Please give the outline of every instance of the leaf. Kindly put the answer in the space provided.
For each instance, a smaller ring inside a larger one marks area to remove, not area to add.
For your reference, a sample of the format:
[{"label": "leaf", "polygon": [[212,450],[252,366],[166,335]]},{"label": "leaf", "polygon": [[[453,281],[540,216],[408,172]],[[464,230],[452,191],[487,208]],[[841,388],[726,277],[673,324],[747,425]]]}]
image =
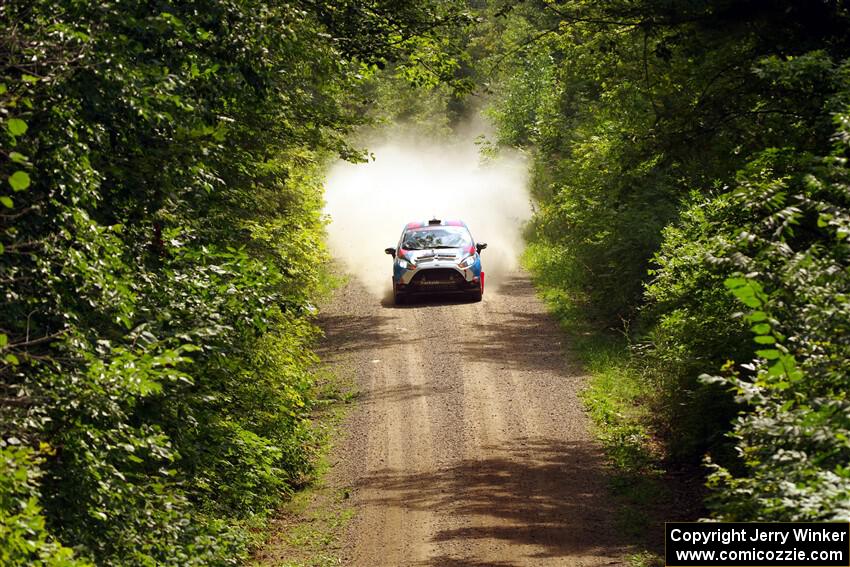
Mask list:
[{"label": "leaf", "polygon": [[15,355],[10,353],[6,355],[4,359],[6,363],[7,363],[13,366],[17,366],[19,364],[19,360]]},{"label": "leaf", "polygon": [[764,335],[769,333],[771,329],[770,325],[766,323],[758,323],[760,324],[753,325],[751,329],[753,332],[759,335]]},{"label": "leaf", "polygon": [[0,196],[0,204],[2,204],[6,207],[11,209],[14,206],[11,198],[7,196]]},{"label": "leaf", "polygon": [[27,124],[24,120],[16,118],[10,118],[7,123],[7,130],[14,136],[18,136],[22,135],[26,132],[28,128]]},{"label": "leaf", "polygon": [[780,351],[775,349],[764,349],[755,351],[757,355],[768,360],[778,359],[781,355]]},{"label": "leaf", "polygon": [[781,376],[786,374],[786,369],[785,365],[782,360],[778,360],[768,368],[768,376]]},{"label": "leaf", "polygon": [[769,335],[759,335],[761,336],[756,336],[754,340],[758,344],[775,344],[776,340],[773,336]]},{"label": "leaf", "polygon": [[41,80],[37,77],[32,75],[27,74],[23,74],[21,78],[24,82],[29,83],[35,83]]},{"label": "leaf", "polygon": [[749,322],[754,323],[767,320],[768,316],[764,311],[754,311],[746,316],[746,320]]},{"label": "leaf", "polygon": [[26,190],[30,185],[31,181],[29,175],[25,172],[20,170],[13,173],[8,179],[9,183],[15,192]]},{"label": "leaf", "polygon": [[740,278],[727,278],[723,283],[733,294],[740,301],[749,307],[754,308],[761,307],[766,298],[764,295],[761,285],[757,282]]},{"label": "leaf", "polygon": [[6,334],[0,333],[0,347],[5,347],[8,343],[8,337]]},{"label": "leaf", "polygon": [[27,164],[27,157],[19,152],[11,151],[8,157],[14,162],[22,164]]}]

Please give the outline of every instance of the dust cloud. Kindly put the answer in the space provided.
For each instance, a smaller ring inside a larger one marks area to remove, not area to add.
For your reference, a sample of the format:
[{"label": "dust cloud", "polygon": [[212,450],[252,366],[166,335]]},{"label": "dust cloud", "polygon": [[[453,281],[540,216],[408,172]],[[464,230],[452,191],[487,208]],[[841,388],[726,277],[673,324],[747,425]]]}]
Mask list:
[{"label": "dust cloud", "polygon": [[521,233],[523,225],[532,215],[526,183],[527,164],[520,154],[501,152],[484,160],[472,135],[455,142],[429,142],[409,135],[390,137],[368,146],[375,160],[364,164],[337,163],[329,172],[326,184],[326,212],[330,218],[328,229],[329,243],[334,261],[340,262],[377,297],[385,297],[391,288],[391,257],[384,253],[384,248],[396,246],[405,223],[433,218],[462,220],[466,222],[476,242],[487,242],[488,248],[482,252],[482,263],[486,277],[486,289],[498,288],[507,273],[516,267],[523,247]]}]

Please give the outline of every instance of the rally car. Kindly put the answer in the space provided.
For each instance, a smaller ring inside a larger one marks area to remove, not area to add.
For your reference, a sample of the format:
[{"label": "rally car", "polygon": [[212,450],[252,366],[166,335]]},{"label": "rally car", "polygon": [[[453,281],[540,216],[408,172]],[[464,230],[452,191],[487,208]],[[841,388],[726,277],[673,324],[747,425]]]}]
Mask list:
[{"label": "rally car", "polygon": [[385,252],[394,258],[392,279],[394,300],[397,305],[403,303],[407,297],[418,294],[441,293],[463,293],[475,301],[481,301],[484,288],[484,273],[481,265],[480,252],[487,247],[486,243],[475,243],[465,223],[457,220],[449,221],[432,219],[424,222],[411,222],[406,225],[395,248],[386,248]]}]

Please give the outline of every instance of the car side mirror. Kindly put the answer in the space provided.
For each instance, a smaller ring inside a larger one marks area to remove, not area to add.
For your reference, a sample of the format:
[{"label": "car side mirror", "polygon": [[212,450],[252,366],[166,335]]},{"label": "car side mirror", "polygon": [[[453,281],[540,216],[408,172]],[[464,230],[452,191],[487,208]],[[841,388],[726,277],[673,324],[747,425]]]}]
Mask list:
[{"label": "car side mirror", "polygon": [[479,243],[477,244],[476,245],[476,249],[479,254],[483,249],[487,248],[487,244],[485,243]]},{"label": "car side mirror", "polygon": [[390,255],[394,257],[395,259],[396,252],[395,248],[386,248],[385,251],[385,253]]}]

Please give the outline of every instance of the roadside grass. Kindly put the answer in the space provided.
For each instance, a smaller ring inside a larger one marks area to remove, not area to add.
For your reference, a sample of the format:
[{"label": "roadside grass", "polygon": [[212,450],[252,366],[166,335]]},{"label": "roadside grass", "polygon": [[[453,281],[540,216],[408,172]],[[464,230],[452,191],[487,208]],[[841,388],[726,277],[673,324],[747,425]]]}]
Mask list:
[{"label": "roadside grass", "polygon": [[[330,370],[321,361],[313,371],[314,379],[311,422],[315,432],[314,460],[310,476],[300,480],[295,491],[286,498],[277,510],[245,527],[252,532],[252,557],[248,564],[255,567],[270,565],[281,567],[325,567],[341,565],[340,551],[342,537],[348,523],[354,515],[354,509],[348,504],[349,490],[329,487],[325,479],[331,468],[330,453],[339,435],[339,428],[357,394],[356,383],[352,372],[343,367]],[[319,278],[314,294],[317,302],[324,303],[329,301],[335,290],[347,284],[348,276],[336,276],[328,268],[319,271]]]},{"label": "roadside grass", "polygon": [[[664,472],[661,466],[662,450],[653,437],[649,426],[652,416],[645,402],[651,394],[637,370],[629,365],[628,348],[624,339],[603,334],[585,334],[574,338],[575,351],[591,378],[581,396],[592,422],[592,431],[602,444],[613,470],[609,485],[620,503],[616,527],[644,548],[628,558],[631,567],[648,567],[665,564],[657,546],[659,541],[663,542],[663,508],[673,500],[673,495],[664,482]],[[568,333],[573,326],[565,326]]]},{"label": "roadside grass", "polygon": [[329,487],[326,477],[331,468],[330,453],[339,434],[339,427],[356,395],[353,377],[340,375],[322,367],[317,372],[314,424],[317,430],[318,445],[311,477],[303,480],[302,485],[272,516],[269,522],[259,531],[252,560],[249,564],[255,567],[273,565],[280,567],[329,567],[343,564],[340,554],[343,533],[354,514],[354,509],[348,504],[349,494],[348,488]]},{"label": "roadside grass", "polygon": [[662,466],[663,450],[651,431],[652,415],[649,402],[653,394],[649,385],[651,381],[643,379],[640,370],[632,363],[626,338],[602,329],[587,317],[581,295],[567,291],[571,279],[556,256],[539,244],[529,244],[522,262],[531,274],[538,293],[570,339],[571,349],[591,377],[581,397],[591,419],[593,433],[603,445],[613,472],[610,484],[612,492],[620,502],[617,528],[634,541],[639,550],[627,559],[632,567],[652,567],[665,564],[657,543],[663,540],[663,515],[673,496],[666,485]]}]

